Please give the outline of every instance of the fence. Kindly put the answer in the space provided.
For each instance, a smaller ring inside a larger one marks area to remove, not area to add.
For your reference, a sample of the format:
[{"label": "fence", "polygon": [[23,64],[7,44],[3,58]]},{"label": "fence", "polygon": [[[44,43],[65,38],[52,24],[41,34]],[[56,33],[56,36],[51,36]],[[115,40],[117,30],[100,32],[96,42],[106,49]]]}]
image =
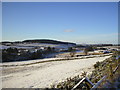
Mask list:
[{"label": "fence", "polygon": [[[80,85],[82,83],[85,81],[86,81],[88,86],[89,86],[90,90],[95,90],[95,88],[98,88],[103,81],[109,76],[107,75],[103,76],[96,84],[94,84],[86,77],[84,78],[75,85],[71,90],[73,90],[77,89]],[[120,64],[118,64],[118,66],[112,71],[113,73],[114,75],[120,66]]]}]

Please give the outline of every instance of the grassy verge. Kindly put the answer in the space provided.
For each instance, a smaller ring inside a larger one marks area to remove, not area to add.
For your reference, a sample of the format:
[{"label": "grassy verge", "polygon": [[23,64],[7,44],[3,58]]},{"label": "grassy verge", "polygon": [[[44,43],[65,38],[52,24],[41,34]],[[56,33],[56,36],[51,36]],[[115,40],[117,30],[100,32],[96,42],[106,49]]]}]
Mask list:
[{"label": "grassy verge", "polygon": [[[120,63],[120,59],[116,59],[116,56],[118,55],[113,55],[113,56],[101,62],[97,62],[94,66],[95,69],[92,71],[92,74],[87,76],[92,83],[96,84],[103,76],[107,75],[107,78],[102,82],[98,88],[118,88],[120,89],[120,67],[115,71],[117,72],[113,72],[115,69]],[[86,72],[85,72],[81,75],[83,76],[78,76],[80,75],[73,77],[75,78],[67,78],[67,80],[63,82],[61,82],[56,85],[51,85],[51,88],[56,88],[62,90],[69,90],[73,88],[80,80],[82,80],[83,77],[86,77]],[[87,85],[86,87],[86,82],[82,82],[84,83],[80,84],[79,89],[83,89],[83,88],[87,90],[91,90],[90,89]],[[115,85],[117,80],[118,81],[117,84],[119,84],[115,87],[113,86],[115,86],[114,83]]]}]

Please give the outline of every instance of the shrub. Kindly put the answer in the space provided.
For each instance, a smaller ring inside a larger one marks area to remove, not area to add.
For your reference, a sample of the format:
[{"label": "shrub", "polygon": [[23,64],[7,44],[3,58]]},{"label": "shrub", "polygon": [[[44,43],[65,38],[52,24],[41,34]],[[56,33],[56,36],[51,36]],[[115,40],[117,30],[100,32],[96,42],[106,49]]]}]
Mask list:
[{"label": "shrub", "polygon": [[97,64],[94,64],[94,68],[98,68],[100,66],[100,62],[99,61],[95,63]]}]

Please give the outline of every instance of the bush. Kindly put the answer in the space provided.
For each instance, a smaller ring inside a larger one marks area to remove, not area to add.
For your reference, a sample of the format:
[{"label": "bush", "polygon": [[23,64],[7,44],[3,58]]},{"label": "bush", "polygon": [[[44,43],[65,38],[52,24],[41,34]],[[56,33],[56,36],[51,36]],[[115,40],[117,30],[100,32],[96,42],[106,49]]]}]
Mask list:
[{"label": "bush", "polygon": [[98,68],[100,66],[100,62],[99,61],[95,63],[97,64],[94,64],[94,68]]}]

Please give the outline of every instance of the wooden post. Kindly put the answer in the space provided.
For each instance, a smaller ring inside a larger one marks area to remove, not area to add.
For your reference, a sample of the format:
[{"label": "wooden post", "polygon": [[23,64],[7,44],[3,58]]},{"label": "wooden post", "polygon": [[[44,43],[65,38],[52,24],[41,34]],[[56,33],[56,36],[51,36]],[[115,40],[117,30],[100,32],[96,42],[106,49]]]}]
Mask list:
[{"label": "wooden post", "polygon": [[90,88],[92,88],[94,84],[86,77],[84,78],[75,85],[71,90],[75,90],[79,85],[85,81],[85,84]]},{"label": "wooden post", "polygon": [[113,80],[113,74],[112,65],[110,63],[109,68],[109,78],[108,78],[110,81],[111,83]]},{"label": "wooden post", "polygon": [[95,90],[97,87],[98,89],[98,87],[102,82],[105,78],[106,79],[107,76],[104,76],[102,79],[97,82],[98,83],[94,85],[90,90]]}]

